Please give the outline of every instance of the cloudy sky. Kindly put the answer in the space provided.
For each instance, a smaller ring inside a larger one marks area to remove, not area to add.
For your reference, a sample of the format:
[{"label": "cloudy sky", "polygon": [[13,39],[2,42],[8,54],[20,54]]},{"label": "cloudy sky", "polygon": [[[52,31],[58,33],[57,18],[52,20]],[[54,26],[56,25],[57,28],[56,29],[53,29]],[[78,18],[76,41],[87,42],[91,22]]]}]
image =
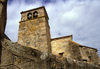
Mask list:
[{"label": "cloudy sky", "polygon": [[[42,6],[45,6],[46,9],[49,17],[49,23],[51,30],[51,37],[54,38],[63,36],[72,35],[73,35],[73,40],[81,44],[92,47],[97,48],[99,51],[100,49],[100,18],[99,20],[100,16],[100,0],[8,0],[8,8],[7,13],[8,13],[7,17],[7,21],[6,32],[5,32],[13,42],[16,42],[17,40],[18,34],[19,22],[21,18],[20,12],[23,11],[31,9]],[[100,51],[99,54],[100,56]]]}]

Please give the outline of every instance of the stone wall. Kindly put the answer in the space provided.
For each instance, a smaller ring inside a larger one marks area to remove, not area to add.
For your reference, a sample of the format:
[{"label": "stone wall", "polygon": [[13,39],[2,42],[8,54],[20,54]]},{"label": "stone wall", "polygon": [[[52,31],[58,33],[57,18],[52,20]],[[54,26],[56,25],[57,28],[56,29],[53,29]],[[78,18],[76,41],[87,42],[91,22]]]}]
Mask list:
[{"label": "stone wall", "polygon": [[[41,8],[34,9],[27,11],[22,12],[22,18],[20,22],[19,31],[18,39],[18,43],[25,46],[31,47],[38,50],[42,52],[49,53],[50,53],[51,49],[50,44],[51,44],[50,39],[51,38],[49,34],[50,34],[50,31],[48,23],[48,19],[46,13],[44,9],[44,7],[39,7]],[[32,19],[28,19],[27,16],[30,12],[32,15]],[[33,13],[36,12],[38,13],[38,15],[35,19],[33,16]]]},{"label": "stone wall", "polygon": [[80,55],[79,48],[80,47],[76,46],[69,41],[72,41],[72,36],[73,35],[69,36],[62,38],[63,37],[59,38],[52,39],[51,43],[52,49],[52,54],[59,56],[63,54],[63,57],[70,58],[77,60],[80,60],[81,59]]},{"label": "stone wall", "polygon": [[[97,49],[85,46],[79,44],[73,41],[70,41],[72,46],[73,43],[74,47],[74,48],[79,47],[79,50],[76,50],[80,52],[81,57],[81,61],[90,63],[97,64],[99,63],[99,58]],[[76,55],[80,56],[77,54],[76,54]],[[75,53],[75,52],[74,51],[74,53]]]},{"label": "stone wall", "polygon": [[86,63],[81,61],[76,61],[72,59],[68,59],[61,57],[63,58],[59,57],[53,57],[48,61],[51,61],[51,67],[50,65],[51,69],[100,69],[100,67],[93,64]]},{"label": "stone wall", "polygon": [[70,48],[71,52],[71,56],[73,60],[74,59],[80,61],[82,59],[81,56],[80,50],[78,45],[72,42],[74,41],[70,40],[69,43]]},{"label": "stone wall", "polygon": [[56,38],[52,39],[51,40],[52,54],[59,56],[60,56],[61,52],[63,56],[66,57],[70,57],[71,56],[70,51],[70,49],[69,42],[67,41],[72,40],[72,36],[67,36],[69,37],[64,37],[57,39]]},{"label": "stone wall", "polygon": [[[88,63],[82,61],[78,61],[82,56],[80,58],[80,53],[78,52],[79,50],[80,49],[82,55],[84,48],[83,46],[82,51],[81,50],[78,46],[72,42],[69,42],[72,40],[72,36],[70,36],[66,38],[58,40],[52,40],[51,45],[52,43],[52,50],[53,48],[52,53],[55,54],[53,55],[51,54],[49,54],[49,56],[45,53],[41,52],[41,50],[47,52],[48,48],[50,50],[51,50],[50,43],[50,29],[48,23],[48,17],[46,13],[44,15],[47,17],[42,17],[42,20],[41,18],[36,20],[35,24],[33,25],[38,25],[38,21],[40,21],[39,27],[37,27],[43,29],[38,31],[40,34],[40,31],[45,32],[45,35],[44,33],[40,35],[39,34],[39,38],[36,37],[35,36],[33,41],[37,41],[36,42],[35,44],[34,42],[32,46],[36,44],[36,43],[40,41],[41,43],[40,45],[36,45],[36,46],[40,46],[42,45],[42,47],[41,47],[37,50],[29,47],[28,46],[27,44],[23,44],[21,45],[17,43],[14,43],[9,40],[9,38],[5,37],[7,36],[3,34],[5,29],[6,21],[6,6],[7,0],[0,0],[0,36],[2,35],[2,39],[0,38],[0,69],[100,69],[100,67],[96,65]],[[32,34],[32,32],[28,32],[31,31],[36,30],[37,26],[31,27],[31,22],[30,20],[29,24],[26,25],[29,26],[28,29],[31,29],[27,32],[27,31],[23,33],[28,34]],[[93,59],[97,59],[98,58],[97,55],[97,51],[90,49],[88,49],[91,56],[95,56]],[[26,40],[27,43],[27,39],[24,39],[29,37],[24,37],[23,40]],[[41,42],[44,41],[44,40],[47,41],[46,43],[47,44]],[[43,40],[39,39],[40,38],[46,38]],[[23,24],[21,29],[24,29]],[[95,55],[92,55],[92,53],[96,54],[96,56]],[[28,44],[30,41],[32,45],[32,42],[29,40]],[[45,29],[45,31],[41,31],[44,29]],[[24,35],[24,34],[20,36],[20,37]],[[21,22],[24,23],[24,21]],[[32,35],[28,36],[31,37],[31,36]],[[68,56],[68,58],[65,57]],[[32,23],[33,22],[35,21],[32,21]],[[44,28],[47,27],[46,29]],[[33,34],[32,37],[33,39]],[[65,58],[62,57],[64,56]],[[31,28],[29,28],[30,26]],[[49,52],[50,52],[49,50],[48,53]],[[54,55],[56,55],[55,57]],[[96,60],[92,60],[94,61]],[[45,23],[42,23],[43,22]],[[42,27],[43,26],[45,27]],[[36,39],[38,40],[35,40]],[[26,46],[23,46],[24,45]],[[47,48],[44,48],[45,47]],[[59,55],[61,56],[58,56]],[[76,56],[77,55],[79,56]],[[77,60],[74,60],[75,59]]]},{"label": "stone wall", "polygon": [[9,69],[7,68],[12,69],[49,69],[49,64],[48,64],[46,59],[49,57],[39,51],[28,47],[22,46],[21,45],[16,43],[12,43],[11,41],[7,39],[4,39],[0,42],[2,42],[2,54],[0,55],[1,59],[0,69]]},{"label": "stone wall", "polygon": [[83,61],[84,59],[88,61],[86,62],[97,64],[99,63],[99,58],[97,49],[84,46],[80,45],[79,48],[80,46],[80,51]]},{"label": "stone wall", "polygon": [[73,39],[70,37],[66,37],[68,38],[65,38],[61,39],[63,38],[52,39],[51,43],[52,49],[52,54],[59,56],[64,56],[62,57],[70,58],[76,60],[90,63],[94,64],[98,64],[99,62],[99,58],[98,54],[97,49],[85,46],[79,44],[71,40]]},{"label": "stone wall", "polygon": [[0,36],[4,33],[6,24],[7,12],[7,0],[0,0]]},{"label": "stone wall", "polygon": [[17,43],[13,43],[8,39],[4,38],[1,42],[2,44],[2,48],[1,52],[2,54],[0,55],[1,59],[0,65],[0,69],[100,69],[100,67],[96,65],[87,63],[86,62],[74,60],[70,58],[65,58],[61,56],[57,56],[50,54],[52,55],[48,56],[45,54],[35,49],[29,47],[23,46]]}]

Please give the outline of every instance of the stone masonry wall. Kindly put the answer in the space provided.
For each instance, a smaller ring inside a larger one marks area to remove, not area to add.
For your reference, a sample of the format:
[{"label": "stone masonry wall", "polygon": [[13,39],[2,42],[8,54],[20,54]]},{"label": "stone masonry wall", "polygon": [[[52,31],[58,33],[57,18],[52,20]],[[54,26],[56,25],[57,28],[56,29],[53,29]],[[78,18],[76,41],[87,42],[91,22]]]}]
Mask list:
[{"label": "stone masonry wall", "polygon": [[56,39],[55,37],[55,39],[51,39],[51,42],[52,54],[59,56],[60,56],[60,52],[61,54],[62,52],[64,57],[69,57],[70,59],[71,54],[70,53],[70,49],[69,42],[67,41],[72,40],[72,36],[70,36],[68,37]]},{"label": "stone masonry wall", "polygon": [[56,56],[51,54],[49,57],[46,55],[37,50],[33,49],[29,47],[23,46],[17,43],[13,43],[9,40],[5,38],[1,41],[2,45],[2,54],[0,55],[1,59],[0,65],[0,69],[100,69],[100,67],[96,65],[87,63],[86,62],[74,60],[70,58],[65,58],[61,56]]},{"label": "stone masonry wall", "polygon": [[[79,47],[79,49],[78,52],[80,52],[80,55],[81,55],[81,61],[83,61],[83,62],[88,62],[88,63],[97,64],[99,63],[99,56],[98,56],[98,52],[97,49],[94,48],[88,47],[87,46],[84,46],[77,43],[73,41],[70,41],[71,45],[74,45],[74,48],[76,48]],[[79,56],[79,54],[76,54],[77,55]],[[74,53],[76,53],[74,52]],[[77,51],[77,50],[76,50]],[[75,55],[75,54],[74,54]]]},{"label": "stone masonry wall", "polygon": [[50,27],[48,21],[48,20],[47,18],[45,23],[46,23],[47,30],[46,28],[47,34],[46,32],[47,36],[47,40],[48,48],[48,52],[51,53],[52,52],[51,45],[51,38]]},{"label": "stone masonry wall", "polygon": [[51,69],[100,69],[100,67],[95,65],[86,63],[81,61],[76,61],[72,59],[68,59],[61,57],[63,58],[59,57],[53,57],[48,61],[51,61],[51,67],[50,65]]},{"label": "stone masonry wall", "polygon": [[84,59],[88,61],[86,62],[97,64],[99,63],[99,58],[97,49],[89,48],[85,46],[81,46],[80,44],[79,48],[80,46],[80,52],[83,60]]},{"label": "stone masonry wall", "polygon": [[[49,53],[51,51],[50,46],[51,46],[50,43],[51,43],[50,41],[50,37],[49,33],[50,35],[50,30],[48,24],[48,18],[46,18],[47,16],[45,12],[44,7],[40,7],[40,8],[35,9],[23,12],[22,14],[22,18],[20,22],[19,31],[18,39],[18,43],[22,45],[31,47],[38,50],[42,52]],[[32,15],[33,17],[33,14],[36,10],[38,13],[38,17],[34,18],[32,17],[32,19],[27,19],[27,15],[28,13],[32,13]]]},{"label": "stone masonry wall", "polygon": [[80,61],[82,57],[81,56],[80,50],[78,45],[72,42],[74,41],[70,40],[69,42],[70,50],[72,51],[71,54],[72,59],[74,59]]},{"label": "stone masonry wall", "polygon": [[68,36],[70,37],[59,38],[57,39],[53,39],[51,42],[52,50],[52,54],[59,56],[60,56],[61,53],[63,53],[63,57],[70,58],[77,60],[80,60],[81,58],[80,51],[79,53],[79,48],[80,47],[76,46],[69,41],[72,41],[72,36]]},{"label": "stone masonry wall", "polygon": [[5,39],[3,40],[2,41],[2,54],[0,55],[1,59],[0,69],[49,69],[49,67],[47,66],[49,66],[47,62],[46,63],[47,56],[46,56],[42,53],[41,52],[34,49],[28,47],[22,46],[16,43],[12,43],[10,40],[6,39]]},{"label": "stone masonry wall", "polygon": [[[50,56],[35,49],[21,45],[20,44],[11,42],[7,37],[3,34],[5,29],[6,21],[6,6],[7,0],[0,0],[0,37],[2,34],[5,36],[3,37],[2,35],[2,39],[0,38],[0,69],[100,69],[100,67],[96,65],[87,63],[86,62],[78,61],[74,60],[70,58],[64,58],[61,56],[55,56],[51,54]],[[74,53],[77,47],[79,49],[77,46],[75,49],[73,48],[72,47],[74,44],[71,45],[71,51],[72,49]],[[65,46],[66,44],[68,45],[66,41],[66,40],[65,38]],[[46,31],[49,30],[49,26],[47,30],[46,28]],[[61,40],[63,44],[64,41],[62,40]],[[50,36],[50,34],[46,35],[49,36]],[[70,37],[69,40],[71,40]],[[92,53],[92,51],[89,52]],[[45,44],[44,45],[45,47]],[[62,47],[63,49],[63,46]],[[96,53],[97,55],[97,52]]]},{"label": "stone masonry wall", "polygon": [[3,33],[4,33],[6,24],[7,12],[7,0],[0,0],[0,38]]}]

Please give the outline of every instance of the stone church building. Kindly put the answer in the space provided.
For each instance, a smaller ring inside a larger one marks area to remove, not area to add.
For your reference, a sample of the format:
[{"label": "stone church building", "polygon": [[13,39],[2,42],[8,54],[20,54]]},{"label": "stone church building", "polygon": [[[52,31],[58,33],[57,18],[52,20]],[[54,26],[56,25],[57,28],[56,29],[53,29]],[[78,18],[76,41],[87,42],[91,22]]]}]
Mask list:
[{"label": "stone church building", "polygon": [[18,40],[19,41],[15,43],[10,40],[4,33],[6,24],[6,11],[7,1],[5,0],[0,0],[0,69],[100,69],[100,64],[99,60],[98,51],[97,49],[82,45],[79,44],[73,41],[73,36],[71,35],[51,39],[50,33],[50,29],[48,21],[49,19],[48,15],[44,6],[37,8],[21,12],[21,19],[19,23]]}]

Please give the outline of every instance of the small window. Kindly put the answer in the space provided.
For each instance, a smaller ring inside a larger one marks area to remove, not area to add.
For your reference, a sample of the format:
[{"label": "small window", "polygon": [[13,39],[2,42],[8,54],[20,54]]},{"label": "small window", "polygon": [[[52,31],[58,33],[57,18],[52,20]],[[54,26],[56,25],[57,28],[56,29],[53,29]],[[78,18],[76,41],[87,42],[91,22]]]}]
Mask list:
[{"label": "small window", "polygon": [[62,52],[58,54],[61,56],[63,56],[64,52]]},{"label": "small window", "polygon": [[37,18],[38,16],[38,12],[36,11],[34,12],[33,13],[33,18]]},{"label": "small window", "polygon": [[91,59],[91,56],[89,56],[87,57]]},{"label": "small window", "polygon": [[37,57],[37,54],[34,50],[33,52],[32,50],[31,55]]},{"label": "small window", "polygon": [[27,15],[27,19],[30,19],[28,20],[32,19],[32,13],[28,13]]},{"label": "small window", "polygon": [[82,61],[87,62],[87,59],[82,59]]},{"label": "small window", "polygon": [[92,60],[92,56],[88,56],[89,60],[91,61]]}]

